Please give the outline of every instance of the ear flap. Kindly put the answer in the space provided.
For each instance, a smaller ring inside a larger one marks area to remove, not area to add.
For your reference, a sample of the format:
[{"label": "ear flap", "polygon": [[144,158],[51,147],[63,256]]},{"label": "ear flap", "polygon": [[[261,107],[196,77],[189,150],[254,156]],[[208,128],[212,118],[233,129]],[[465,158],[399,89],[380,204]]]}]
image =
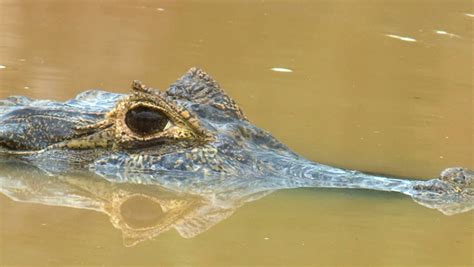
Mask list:
[{"label": "ear flap", "polygon": [[196,68],[191,68],[188,72],[172,85],[170,87],[166,92],[167,95],[174,99],[180,99],[199,104],[206,104],[218,109],[226,113],[231,116],[246,120],[245,116],[240,108],[233,99],[228,96],[220,87],[216,81],[206,73],[200,69]]}]

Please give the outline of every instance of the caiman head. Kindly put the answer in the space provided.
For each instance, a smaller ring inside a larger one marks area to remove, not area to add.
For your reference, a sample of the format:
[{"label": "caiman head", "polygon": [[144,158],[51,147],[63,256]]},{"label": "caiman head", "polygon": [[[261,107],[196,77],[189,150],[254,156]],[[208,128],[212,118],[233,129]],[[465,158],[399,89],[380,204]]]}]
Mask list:
[{"label": "caiman head", "polygon": [[199,69],[193,68],[165,91],[156,90],[145,86],[137,81],[133,82],[131,95],[123,95],[98,91],[88,91],[69,101],[61,102],[14,97],[0,101],[0,161],[5,158],[22,159],[49,173],[61,173],[73,170],[89,170],[113,182],[160,184],[165,189],[207,196],[224,207],[229,199],[254,198],[261,193],[271,190],[304,187],[364,188],[369,189],[400,192],[411,196],[424,205],[436,208],[448,215],[474,209],[473,173],[466,168],[451,168],[441,174],[441,178],[428,181],[411,181],[371,175],[324,165],[309,161],[295,154],[269,134],[250,123],[236,103],[229,97],[211,77]]},{"label": "caiman head", "polygon": [[[133,81],[131,93],[127,95],[117,94],[94,90],[85,92],[66,102],[57,102],[46,100],[35,100],[24,97],[11,97],[0,101],[0,185],[0,192],[15,200],[97,210],[108,214],[114,226],[123,231],[125,244],[130,246],[174,228],[184,237],[190,238],[204,231],[232,214],[234,210],[246,202],[255,200],[271,192],[275,184],[267,183],[269,188],[256,186],[251,179],[268,173],[271,162],[266,163],[258,153],[268,153],[293,158],[297,157],[268,133],[251,124],[238,106],[209,75],[194,67],[165,91],[161,91],[150,88],[137,81]],[[89,170],[107,179],[103,181],[90,174]],[[227,175],[233,179],[219,179]],[[196,187],[192,181],[201,181]],[[205,177],[211,179],[193,179]]]},{"label": "caiman head", "polygon": [[137,81],[132,82],[132,92],[127,96],[99,91],[88,91],[65,103],[29,99],[22,97],[13,97],[0,102],[0,155],[23,158],[43,163],[43,165],[55,165],[55,162],[67,163],[68,168],[75,167],[102,168],[107,165],[116,169],[135,169],[155,171],[190,171],[203,174],[216,173],[228,173],[232,174],[250,172],[256,175],[262,171],[260,161],[256,154],[270,151],[292,158],[297,157],[268,133],[254,126],[248,122],[239,106],[231,99],[209,75],[197,68],[193,68],[164,92],[150,88]]}]

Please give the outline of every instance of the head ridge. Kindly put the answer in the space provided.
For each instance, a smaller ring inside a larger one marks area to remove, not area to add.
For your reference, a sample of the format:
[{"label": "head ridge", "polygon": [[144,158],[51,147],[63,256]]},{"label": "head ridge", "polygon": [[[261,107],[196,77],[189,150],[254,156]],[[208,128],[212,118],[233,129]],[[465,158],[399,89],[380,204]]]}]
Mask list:
[{"label": "head ridge", "polygon": [[215,111],[230,117],[242,120],[247,120],[242,110],[231,97],[224,92],[216,81],[208,74],[199,68],[193,67],[184,75],[169,87],[166,91],[166,95],[172,99],[177,101],[181,100],[188,101],[195,104],[206,105],[212,107]]}]

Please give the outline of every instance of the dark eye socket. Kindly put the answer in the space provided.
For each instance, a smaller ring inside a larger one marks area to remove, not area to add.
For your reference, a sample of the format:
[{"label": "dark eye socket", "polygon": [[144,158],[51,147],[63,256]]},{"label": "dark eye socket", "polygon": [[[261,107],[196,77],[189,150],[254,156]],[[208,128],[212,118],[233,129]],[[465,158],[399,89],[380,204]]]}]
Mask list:
[{"label": "dark eye socket", "polygon": [[139,106],[131,109],[126,113],[125,120],[126,125],[135,133],[143,136],[159,132],[164,130],[169,121],[169,119],[162,111],[148,107],[143,106]]}]

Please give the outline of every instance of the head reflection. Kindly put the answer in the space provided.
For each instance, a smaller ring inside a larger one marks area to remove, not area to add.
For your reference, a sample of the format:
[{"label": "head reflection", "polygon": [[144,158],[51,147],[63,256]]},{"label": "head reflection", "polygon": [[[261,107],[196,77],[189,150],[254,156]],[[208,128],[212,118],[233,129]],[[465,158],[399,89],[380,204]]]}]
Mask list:
[{"label": "head reflection", "polygon": [[163,217],[164,213],[159,201],[144,195],[133,195],[124,200],[120,205],[117,211],[117,213],[121,218],[127,227],[134,229],[143,229],[153,227],[161,221],[159,220]]},{"label": "head reflection", "polygon": [[152,239],[174,228],[183,238],[192,238],[202,233],[229,216],[241,205],[240,199],[230,198],[223,202],[221,198],[218,204],[212,199],[202,195],[171,191],[158,186],[111,183],[100,177],[79,173],[60,176],[51,176],[41,170],[21,162],[0,162],[1,176],[0,174],[1,193],[16,201],[94,210],[108,215],[113,226],[122,231],[124,246],[133,246],[143,241]]}]

